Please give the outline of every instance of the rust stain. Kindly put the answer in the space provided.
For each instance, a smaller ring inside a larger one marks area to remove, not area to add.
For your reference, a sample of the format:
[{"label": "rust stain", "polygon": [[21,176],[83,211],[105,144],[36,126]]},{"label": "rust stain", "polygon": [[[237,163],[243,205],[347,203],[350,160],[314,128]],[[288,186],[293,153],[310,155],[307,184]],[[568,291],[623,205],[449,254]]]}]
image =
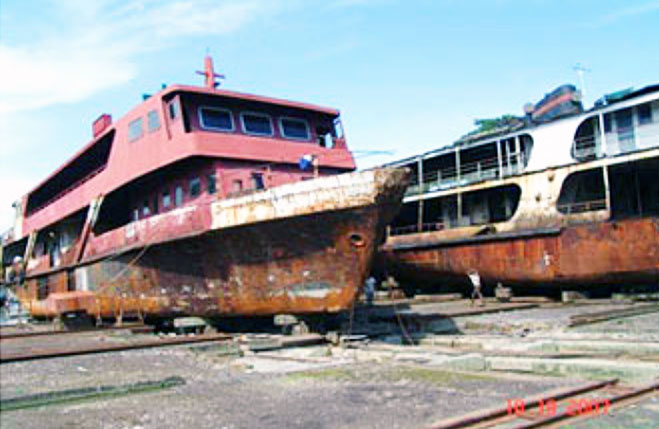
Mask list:
[{"label": "rust stain", "polygon": [[402,240],[397,241],[398,246],[390,244],[384,245],[378,259],[381,270],[389,270],[404,279],[432,284],[443,282],[467,283],[465,273],[471,268],[477,269],[485,281],[526,285],[541,284],[566,284],[592,285],[621,282],[657,282],[659,278],[659,230],[657,217],[566,226],[552,232],[530,231],[528,236],[447,243],[438,240],[433,244],[426,234],[425,240],[406,239],[404,248],[400,246]]},{"label": "rust stain", "polygon": [[[398,212],[409,172],[400,168],[373,171],[370,186],[366,181],[352,195],[343,188],[339,196],[330,192],[306,200],[312,207],[305,206],[305,199],[291,192],[295,205],[267,205],[267,200],[256,198],[256,205],[251,208],[247,197],[235,209],[223,202],[224,213],[231,224],[224,228],[213,219],[214,226],[199,232],[211,219],[210,211],[189,215],[194,221],[189,234],[167,239],[163,232],[149,245],[133,246],[124,239],[129,235],[144,237],[142,230],[149,227],[132,225],[131,235],[119,230],[100,237],[90,237],[83,262],[53,271],[29,270],[25,286],[17,292],[23,304],[35,317],[51,317],[67,312],[83,312],[95,317],[114,317],[130,315],[169,317],[180,315],[217,316],[330,313],[348,309],[354,301],[368,273],[377,246],[382,243],[385,227]],[[122,246],[107,254],[113,240],[119,240]],[[267,213],[261,222],[255,213],[259,211]],[[314,193],[311,182],[304,184]],[[180,235],[182,226],[174,231]]]}]

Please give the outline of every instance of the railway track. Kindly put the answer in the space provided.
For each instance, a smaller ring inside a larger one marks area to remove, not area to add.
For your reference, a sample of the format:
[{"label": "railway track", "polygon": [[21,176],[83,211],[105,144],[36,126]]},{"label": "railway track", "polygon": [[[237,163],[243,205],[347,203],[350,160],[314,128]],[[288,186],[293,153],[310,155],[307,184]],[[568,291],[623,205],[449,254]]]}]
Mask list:
[{"label": "railway track", "polygon": [[33,337],[44,337],[60,335],[65,335],[85,333],[99,333],[111,331],[118,331],[125,330],[138,331],[142,333],[152,332],[154,327],[140,323],[132,323],[119,326],[107,326],[88,329],[67,329],[45,330],[22,332],[1,332],[4,330],[0,330],[0,340],[28,338]]},{"label": "railway track", "polygon": [[125,343],[107,344],[107,343],[84,345],[73,347],[45,347],[25,345],[20,345],[12,347],[6,345],[7,343],[3,340],[4,347],[0,349],[0,364],[25,361],[71,356],[105,353],[180,345],[200,343],[229,341],[233,339],[233,336],[225,334],[212,334],[190,337],[191,336],[182,337],[170,337],[150,339],[143,339],[136,341],[132,341]]},{"label": "railway track", "polygon": [[638,387],[624,386],[618,384],[618,379],[611,379],[600,382],[595,382],[575,387],[564,388],[525,398],[510,398],[500,407],[481,410],[462,416],[436,422],[429,427],[430,429],[485,428],[497,427],[501,425],[510,428],[524,429],[558,427],[580,420],[604,417],[614,409],[640,401],[659,392],[659,381],[647,385]]}]

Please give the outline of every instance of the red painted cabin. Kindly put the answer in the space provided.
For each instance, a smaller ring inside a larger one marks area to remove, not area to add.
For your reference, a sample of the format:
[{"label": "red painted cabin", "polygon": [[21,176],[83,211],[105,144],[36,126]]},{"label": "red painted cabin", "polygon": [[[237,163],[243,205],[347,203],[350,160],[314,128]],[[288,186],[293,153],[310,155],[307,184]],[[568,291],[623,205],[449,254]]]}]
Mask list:
[{"label": "red painted cabin", "polygon": [[22,225],[18,222],[14,239],[18,242],[33,231],[40,231],[33,254],[40,262],[29,271],[51,269],[67,262],[66,248],[71,247],[80,235],[90,201],[101,195],[105,196],[104,207],[94,229],[96,237],[129,223],[193,203],[197,205],[217,199],[314,177],[312,171],[301,171],[298,165],[300,158],[309,154],[317,156],[319,176],[355,170],[354,160],[346,145],[340,122],[338,110],[307,104],[216,89],[175,85],[167,88],[150,97],[113,124],[109,115],[102,115],[93,125],[94,139],[26,196],[23,200]]}]

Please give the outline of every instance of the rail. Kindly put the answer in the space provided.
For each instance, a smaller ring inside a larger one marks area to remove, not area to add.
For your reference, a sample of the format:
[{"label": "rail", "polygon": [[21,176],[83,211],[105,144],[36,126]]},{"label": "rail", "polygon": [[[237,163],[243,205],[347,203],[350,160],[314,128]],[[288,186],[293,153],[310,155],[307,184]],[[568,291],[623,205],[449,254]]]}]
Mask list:
[{"label": "rail", "polygon": [[599,142],[599,138],[592,136],[584,136],[586,137],[575,138],[573,141],[573,155],[575,159],[582,160],[594,159],[598,157],[598,150],[600,146]]},{"label": "rail", "polygon": [[390,236],[398,235],[402,235],[416,233],[421,232],[440,231],[445,229],[445,224],[441,222],[435,222],[433,223],[424,223],[420,225],[417,224],[390,228],[389,233]]},{"label": "rail", "polygon": [[499,157],[486,158],[476,161],[461,164],[459,169],[455,166],[450,166],[432,170],[426,172],[422,175],[421,180],[422,184],[420,186],[418,175],[412,176],[411,182],[406,191],[406,196],[422,193],[438,191],[481,181],[510,176],[521,173],[525,164],[525,153],[514,154],[510,159],[502,158],[499,164]]},{"label": "rail", "polygon": [[569,215],[601,210],[605,210],[607,208],[607,204],[606,199],[600,199],[596,200],[593,200],[581,202],[577,202],[561,204],[557,205],[557,208],[561,213]]}]

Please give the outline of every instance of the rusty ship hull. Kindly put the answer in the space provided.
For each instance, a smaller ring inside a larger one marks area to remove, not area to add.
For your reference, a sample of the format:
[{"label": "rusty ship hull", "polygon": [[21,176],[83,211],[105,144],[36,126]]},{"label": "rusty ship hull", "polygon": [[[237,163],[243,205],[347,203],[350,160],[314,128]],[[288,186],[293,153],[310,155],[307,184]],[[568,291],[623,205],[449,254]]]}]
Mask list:
[{"label": "rusty ship hull", "polygon": [[376,248],[382,242],[385,227],[397,213],[407,181],[407,172],[402,169],[379,169],[327,177],[290,184],[239,197],[219,200],[207,205],[193,206],[129,224],[105,234],[90,237],[84,248],[84,256],[78,264],[66,264],[55,270],[28,269],[25,285],[17,292],[23,306],[35,317],[52,317],[68,313],[82,313],[101,318],[112,318],[130,315],[162,317],[193,315],[212,318],[230,316],[264,316],[284,313],[294,314],[335,313],[350,308],[367,274]]},{"label": "rusty ship hull", "polygon": [[502,283],[518,287],[563,286],[596,287],[623,283],[656,284],[659,280],[659,217],[594,223],[532,230],[488,236],[477,236],[466,239],[447,240],[443,239],[435,240],[427,236],[413,242],[384,245],[378,263],[407,283],[413,282],[428,285],[438,285],[469,286],[466,273],[475,267],[486,284]]},{"label": "rusty ship hull", "polygon": [[488,288],[500,282],[505,286],[549,291],[563,287],[609,290],[621,285],[659,287],[659,84],[627,91],[620,97],[607,97],[586,110],[574,96],[575,86],[567,85],[558,88],[534,106],[527,106],[526,116],[498,122],[494,128],[473,131],[450,145],[389,164],[408,167],[413,171],[412,182],[406,192],[400,213],[388,228],[388,235],[378,260],[381,275],[394,274],[410,287],[428,289],[471,288],[468,272],[477,271]]}]

